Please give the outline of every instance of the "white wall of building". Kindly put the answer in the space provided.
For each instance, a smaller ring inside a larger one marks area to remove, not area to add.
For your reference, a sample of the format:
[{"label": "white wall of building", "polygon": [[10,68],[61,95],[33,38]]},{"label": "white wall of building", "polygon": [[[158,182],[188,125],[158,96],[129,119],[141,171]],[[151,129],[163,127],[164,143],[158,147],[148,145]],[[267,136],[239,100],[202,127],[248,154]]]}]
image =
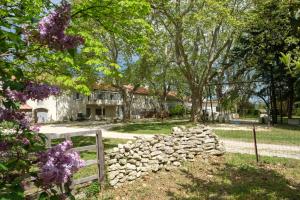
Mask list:
[{"label": "white wall of building", "polygon": [[[77,119],[77,114],[80,113],[84,113],[85,115],[86,109],[86,103],[87,99],[85,98],[77,99],[75,100],[72,93],[65,93],[59,96],[50,96],[49,98],[45,99],[42,101],[33,101],[31,100],[27,101],[27,104],[32,107],[33,116],[36,116],[36,111],[38,111],[42,109],[46,109],[47,113],[44,121],[42,122],[48,122],[61,121],[73,119],[73,120]],[[38,116],[44,116],[43,111],[42,111],[38,113]]]}]

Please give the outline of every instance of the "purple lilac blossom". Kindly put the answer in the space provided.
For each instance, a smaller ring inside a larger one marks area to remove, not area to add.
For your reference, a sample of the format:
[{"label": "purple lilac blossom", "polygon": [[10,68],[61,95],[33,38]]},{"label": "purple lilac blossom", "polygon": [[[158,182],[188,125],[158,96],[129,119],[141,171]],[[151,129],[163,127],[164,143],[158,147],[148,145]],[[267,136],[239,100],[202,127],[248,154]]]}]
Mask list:
[{"label": "purple lilac blossom", "polygon": [[60,184],[65,183],[69,180],[73,173],[74,173],[84,166],[85,164],[84,160],[81,159],[79,154],[71,149],[72,147],[72,142],[67,140],[61,143],[45,152],[40,153],[38,157],[39,161],[40,170],[39,177],[41,181],[44,186],[49,186],[53,184]]},{"label": "purple lilac blossom", "polygon": [[34,125],[30,127],[30,131],[37,132],[41,131],[40,130],[40,126],[38,125]]},{"label": "purple lilac blossom", "polygon": [[9,144],[5,141],[0,141],[0,151],[5,151],[9,148]]},{"label": "purple lilac blossom", "polygon": [[21,129],[25,129],[29,128],[29,120],[25,118],[25,114],[23,113],[14,111],[14,110],[3,108],[0,107],[0,122],[5,121],[12,121],[17,122],[20,126]]},{"label": "purple lilac blossom", "polygon": [[25,145],[29,145],[30,143],[30,142],[27,138],[23,137],[25,138],[22,138],[22,143]]},{"label": "purple lilac blossom", "polygon": [[11,90],[6,90],[6,96],[13,101],[18,101],[24,103],[28,100],[28,96],[22,92],[21,91]]},{"label": "purple lilac blossom", "polygon": [[24,103],[28,100],[30,99],[37,100],[42,100],[49,97],[51,95],[57,95],[60,93],[60,89],[59,88],[55,86],[51,86],[46,84],[41,83],[37,83],[30,81],[28,82],[27,82],[25,86],[25,90],[21,92],[22,91],[10,90],[6,90],[6,95],[10,100],[14,101],[18,101]]},{"label": "purple lilac blossom", "polygon": [[65,32],[66,29],[69,25],[71,18],[70,12],[71,10],[71,5],[65,2],[64,1],[60,7],[59,7],[53,12],[47,16],[41,19],[38,26],[39,30],[39,40],[42,44],[46,44],[50,48],[52,48],[56,50],[62,50],[74,48],[80,44],[84,44],[84,39],[80,36],[76,36],[66,35]]},{"label": "purple lilac blossom", "polygon": [[54,86],[50,86],[46,84],[36,83],[32,82],[28,82],[26,85],[24,92],[28,97],[29,99],[38,100],[42,100],[49,97],[51,95],[57,95],[60,93],[60,89],[58,87]]}]

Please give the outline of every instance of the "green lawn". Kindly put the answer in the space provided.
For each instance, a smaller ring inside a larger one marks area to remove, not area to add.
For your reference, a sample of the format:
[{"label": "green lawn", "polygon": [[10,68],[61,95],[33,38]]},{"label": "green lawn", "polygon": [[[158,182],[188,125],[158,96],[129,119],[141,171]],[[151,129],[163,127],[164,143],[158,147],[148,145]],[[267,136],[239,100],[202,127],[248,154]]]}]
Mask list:
[{"label": "green lawn", "polygon": [[[265,131],[257,131],[257,141],[260,143],[285,144],[294,145],[300,145],[300,127],[296,126],[288,125],[277,125],[269,130]],[[193,124],[187,121],[165,121],[167,122],[147,123],[133,123],[122,126],[112,128],[111,130],[114,131],[128,133],[153,134],[171,134],[171,128],[175,126],[183,125],[188,126],[193,126]],[[252,131],[234,130],[215,130],[215,133],[222,138],[235,140],[253,142],[253,135]],[[214,126],[212,123],[210,126]]]},{"label": "green lawn", "polygon": [[[281,125],[277,125],[279,126],[272,127],[270,131],[257,131],[257,142],[260,143],[283,144],[294,145],[300,145],[300,127],[295,126]],[[249,141],[249,142],[253,141],[253,132],[251,131],[235,130],[215,130],[215,132],[219,137],[227,139],[230,139],[242,141]]]},{"label": "green lawn", "polygon": [[[256,199],[276,200],[287,199],[296,200],[300,199],[300,160],[269,157],[261,157],[262,162],[258,165],[255,162],[255,156],[251,155],[235,154],[227,154],[222,157],[215,157],[208,159],[200,157],[193,162],[185,162],[182,167],[173,170],[169,172],[161,171],[157,173],[151,173],[147,176],[135,181],[131,184],[125,185],[116,189],[111,189],[107,188],[102,194],[98,195],[98,199],[122,199],[125,193],[128,199],[145,199],[153,200],[157,199],[164,200],[170,199],[185,200],[218,199],[233,199],[231,200]],[[91,196],[87,199],[93,199]]]},{"label": "green lawn", "polygon": [[184,120],[182,121],[173,121],[157,122],[137,123],[132,123],[121,126],[115,127],[111,129],[113,131],[129,133],[152,134],[170,134],[171,132],[171,128],[175,126],[185,125],[186,126],[193,126],[193,124],[189,122],[187,121],[189,120]]}]

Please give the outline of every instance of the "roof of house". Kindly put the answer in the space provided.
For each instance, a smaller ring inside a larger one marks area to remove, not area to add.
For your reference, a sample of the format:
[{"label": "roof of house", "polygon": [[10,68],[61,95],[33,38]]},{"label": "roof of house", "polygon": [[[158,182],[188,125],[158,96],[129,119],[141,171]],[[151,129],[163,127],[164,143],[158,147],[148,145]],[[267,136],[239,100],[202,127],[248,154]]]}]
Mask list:
[{"label": "roof of house", "polygon": [[[115,87],[111,85],[107,84],[95,84],[94,89],[99,89],[109,91],[118,91],[118,88]],[[151,93],[149,89],[150,88],[144,87],[139,87],[134,90],[134,94],[147,95],[149,95]],[[177,95],[178,94],[174,91],[170,91],[167,95],[169,97],[176,97]],[[123,85],[123,88],[125,88],[131,91],[134,89],[134,86],[130,85]]]},{"label": "roof of house", "polygon": [[20,106],[20,110],[32,110],[32,107],[27,104],[23,104]]},{"label": "roof of house", "polygon": [[109,91],[115,91],[119,90],[115,87],[109,84],[102,84],[96,83],[98,84],[94,84],[93,89],[99,89]]}]

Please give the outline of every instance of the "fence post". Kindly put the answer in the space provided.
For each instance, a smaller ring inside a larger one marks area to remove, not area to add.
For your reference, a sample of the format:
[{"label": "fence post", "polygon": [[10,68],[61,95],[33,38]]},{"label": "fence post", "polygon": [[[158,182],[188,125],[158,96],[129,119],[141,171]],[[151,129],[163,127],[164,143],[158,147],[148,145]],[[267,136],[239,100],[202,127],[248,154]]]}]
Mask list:
[{"label": "fence post", "polygon": [[257,145],[256,134],[255,126],[253,123],[253,130],[254,144],[255,150],[256,160],[257,164],[259,162],[258,155]]},{"label": "fence post", "polygon": [[71,140],[71,138],[70,134],[65,134],[65,140]]},{"label": "fence post", "polygon": [[104,148],[102,140],[102,132],[101,130],[97,130],[96,133],[97,152],[97,156],[98,174],[98,181],[101,186],[101,190],[103,190],[104,186],[105,177],[104,160]]},{"label": "fence post", "polygon": [[46,146],[47,150],[49,147],[50,149],[52,144],[51,143],[51,139],[52,141],[51,135],[46,135]]}]

